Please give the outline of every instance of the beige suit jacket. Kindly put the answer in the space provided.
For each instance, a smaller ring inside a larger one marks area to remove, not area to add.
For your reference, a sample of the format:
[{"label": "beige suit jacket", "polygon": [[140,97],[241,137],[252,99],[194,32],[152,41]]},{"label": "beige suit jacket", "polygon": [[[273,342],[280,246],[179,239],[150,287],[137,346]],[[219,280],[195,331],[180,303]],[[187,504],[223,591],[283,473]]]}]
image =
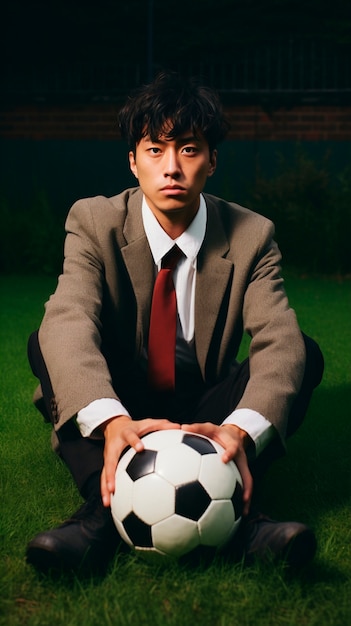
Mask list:
[{"label": "beige suit jacket", "polygon": [[[134,187],[113,198],[98,197],[81,200],[74,204],[67,218],[64,268],[56,290],[49,300],[39,332],[39,340],[54,391],[53,403],[57,429],[89,403],[99,398],[118,398],[113,383],[119,372],[125,376],[139,360],[148,332],[154,273],[153,261],[143,226],[141,210],[142,191]],[[250,348],[250,380],[238,408],[248,408],[258,411],[274,424],[283,440],[288,412],[292,401],[299,389],[304,371],[305,355],[304,343],[293,311],[289,306],[279,268],[280,253],[273,239],[274,227],[269,220],[240,206],[205,194],[208,213],[206,235],[198,256],[195,304],[195,350],[204,381],[214,383],[228,374],[235,361],[244,330],[252,337]]]}]

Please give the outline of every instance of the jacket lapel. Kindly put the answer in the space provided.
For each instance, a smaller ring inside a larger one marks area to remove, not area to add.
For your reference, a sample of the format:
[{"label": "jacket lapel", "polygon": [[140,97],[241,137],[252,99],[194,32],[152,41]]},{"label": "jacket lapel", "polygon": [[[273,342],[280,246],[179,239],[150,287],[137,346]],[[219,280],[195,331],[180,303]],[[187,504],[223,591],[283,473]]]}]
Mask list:
[{"label": "jacket lapel", "polygon": [[126,218],[124,229],[124,236],[127,243],[121,250],[133,287],[136,299],[137,311],[136,340],[136,353],[139,355],[143,347],[144,337],[147,331],[149,320],[154,279],[154,265],[151,253],[143,225],[141,208],[142,202],[142,192],[137,192],[131,196],[128,202],[128,212]]},{"label": "jacket lapel", "polygon": [[[232,262],[224,258],[229,249],[227,237],[223,228],[217,205],[210,197],[206,196],[206,202],[208,210],[207,225],[205,238],[198,257],[197,268],[195,306],[195,342],[197,358],[204,377],[209,348],[227,286],[233,271]],[[127,244],[121,250],[133,287],[136,299],[137,308],[136,353],[141,353],[144,339],[148,331],[152,294],[155,277],[153,260],[143,225],[141,207],[143,194],[139,191],[130,196],[128,203],[128,210],[123,233]]]},{"label": "jacket lapel", "polygon": [[224,258],[229,248],[228,242],[216,204],[206,195],[206,200],[208,211],[207,225],[205,238],[198,257],[197,266],[195,305],[195,342],[197,358],[203,375],[205,378],[206,363],[211,342],[222,303],[228,283],[232,276],[233,270],[232,262]]}]

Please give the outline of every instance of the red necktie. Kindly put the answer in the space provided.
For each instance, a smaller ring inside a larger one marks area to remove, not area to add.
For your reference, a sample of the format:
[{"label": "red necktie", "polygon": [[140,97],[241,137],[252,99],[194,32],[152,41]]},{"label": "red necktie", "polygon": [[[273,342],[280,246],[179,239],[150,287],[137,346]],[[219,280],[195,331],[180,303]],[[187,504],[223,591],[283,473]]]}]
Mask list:
[{"label": "red necktie", "polygon": [[149,333],[148,352],[148,376],[150,386],[160,391],[172,391],[175,387],[175,355],[177,320],[177,310],[176,295],[173,280],[173,271],[183,254],[176,244],[162,259],[161,268],[157,276],[154,287],[152,302]]}]

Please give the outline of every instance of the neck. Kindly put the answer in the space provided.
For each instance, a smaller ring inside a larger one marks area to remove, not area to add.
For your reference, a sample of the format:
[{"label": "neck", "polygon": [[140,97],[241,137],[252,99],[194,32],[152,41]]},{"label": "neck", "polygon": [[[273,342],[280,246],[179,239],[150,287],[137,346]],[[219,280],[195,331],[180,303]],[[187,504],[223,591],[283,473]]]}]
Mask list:
[{"label": "neck", "polygon": [[157,213],[153,212],[156,218],[160,225],[163,229],[172,239],[176,239],[178,237],[187,230],[197,213],[199,208],[199,205],[191,211],[188,209],[185,211],[182,210],[169,212],[164,212],[158,211]]},{"label": "neck", "polygon": [[193,217],[191,219],[185,222],[186,221],[175,222],[174,220],[166,219],[161,219],[157,218],[160,224],[163,229],[168,235],[170,238],[174,239],[178,238],[182,233],[186,231],[192,221]]}]

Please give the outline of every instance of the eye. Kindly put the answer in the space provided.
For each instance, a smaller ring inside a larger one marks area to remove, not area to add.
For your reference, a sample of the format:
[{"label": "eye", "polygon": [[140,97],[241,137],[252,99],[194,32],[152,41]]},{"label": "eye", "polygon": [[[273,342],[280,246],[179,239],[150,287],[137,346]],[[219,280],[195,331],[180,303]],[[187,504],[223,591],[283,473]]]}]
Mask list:
[{"label": "eye", "polygon": [[184,146],[182,150],[184,153],[188,154],[192,154],[197,153],[197,148],[194,146]]},{"label": "eye", "polygon": [[151,146],[151,147],[147,149],[147,152],[152,155],[156,155],[160,153],[161,151],[159,147],[155,146]]}]

